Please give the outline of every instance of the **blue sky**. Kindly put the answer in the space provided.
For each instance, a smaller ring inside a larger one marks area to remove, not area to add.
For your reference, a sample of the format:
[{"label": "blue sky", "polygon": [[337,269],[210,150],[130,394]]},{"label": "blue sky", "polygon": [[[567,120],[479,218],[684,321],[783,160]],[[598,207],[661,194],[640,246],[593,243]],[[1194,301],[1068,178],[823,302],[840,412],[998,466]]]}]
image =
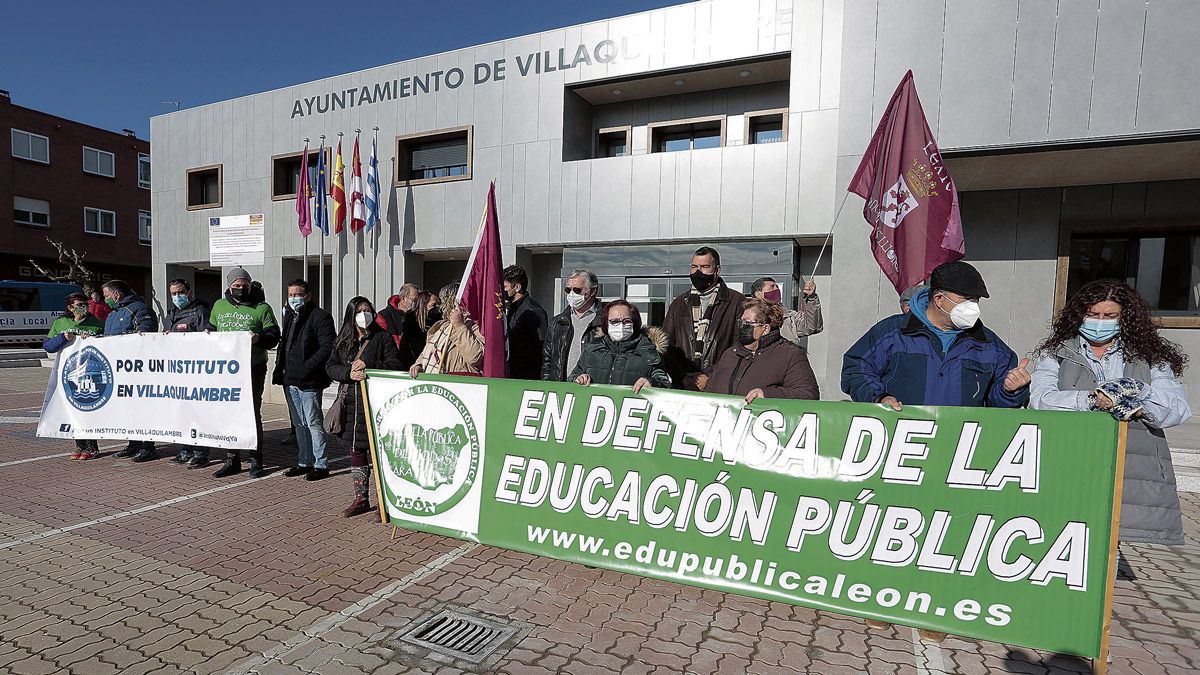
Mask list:
[{"label": "blue sky", "polygon": [[162,101],[177,100],[185,108],[434,53],[530,33],[672,5],[683,0],[627,0],[532,2],[505,0],[394,0],[390,2],[231,1],[121,0],[113,2],[36,0],[4,4],[5,36],[0,42],[0,88],[11,91],[13,103],[111,130],[133,129],[141,139],[149,138],[149,117],[174,110]]}]

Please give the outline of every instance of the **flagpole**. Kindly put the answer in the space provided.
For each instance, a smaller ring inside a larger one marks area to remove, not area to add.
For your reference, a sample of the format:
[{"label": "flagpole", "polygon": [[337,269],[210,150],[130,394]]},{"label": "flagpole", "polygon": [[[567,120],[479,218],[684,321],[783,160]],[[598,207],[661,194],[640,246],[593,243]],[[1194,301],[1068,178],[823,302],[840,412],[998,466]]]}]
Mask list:
[{"label": "flagpole", "polygon": [[[360,264],[362,240],[361,232],[353,232],[353,228],[351,228],[355,241],[354,270],[355,277],[354,281],[355,292],[357,296],[360,291]],[[352,194],[353,196],[353,183],[357,180],[358,189],[361,190],[361,162],[357,152],[354,159],[355,165],[352,169]],[[360,128],[356,128],[355,148],[358,149],[361,130]],[[354,200],[352,195],[350,207],[351,224],[353,223],[354,213]]]},{"label": "flagpole", "polygon": [[850,192],[848,190],[844,195],[842,200],[835,213],[833,220],[819,252],[818,257],[814,266],[813,271],[809,278],[810,279],[815,276],[818,267],[822,259],[839,217],[847,201]]},{"label": "flagpole", "polygon": [[[378,298],[378,250],[379,231],[383,225],[379,216],[381,209],[381,192],[379,188],[379,173],[376,165],[375,174],[375,199],[376,219],[374,225],[374,240],[371,245],[372,259],[372,298]],[[372,126],[373,134],[372,157],[377,165],[377,148],[378,126]]]},{"label": "flagpole", "polygon": [[[335,307],[340,303],[343,292],[343,282],[341,274],[342,259],[341,252],[341,234],[336,232],[337,228],[337,224],[335,224],[335,250],[332,257],[331,266],[333,293],[337,297],[337,302],[333,303]],[[340,146],[342,138],[345,135],[340,130],[337,134],[339,138],[339,157],[340,155]]]},{"label": "flagpole", "polygon": [[[303,278],[306,282],[308,279],[308,251],[309,241],[308,236],[304,236],[303,273]],[[307,149],[310,138],[304,138],[305,148],[305,157],[301,160],[307,160]],[[297,191],[297,200],[302,198],[307,200],[307,195],[300,195],[299,185]],[[303,166],[306,162],[302,161]]]}]

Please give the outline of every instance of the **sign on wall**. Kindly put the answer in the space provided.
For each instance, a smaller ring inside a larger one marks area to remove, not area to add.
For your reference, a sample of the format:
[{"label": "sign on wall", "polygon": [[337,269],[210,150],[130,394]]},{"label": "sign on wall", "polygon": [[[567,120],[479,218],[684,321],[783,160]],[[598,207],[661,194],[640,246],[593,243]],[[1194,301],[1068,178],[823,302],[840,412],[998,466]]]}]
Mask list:
[{"label": "sign on wall", "polygon": [[264,264],[265,238],[264,214],[251,214],[234,216],[214,217],[209,218],[209,261],[212,266],[243,266]]},{"label": "sign on wall", "polygon": [[395,373],[371,371],[365,385],[382,508],[393,524],[594,566],[853,615],[1056,652],[1096,657],[1102,651],[1119,450],[1119,425],[1108,415],[1021,410],[909,406],[899,413],[868,404],[760,399],[747,406],[741,398],[657,390],[639,396],[615,387],[432,376],[411,379]]}]

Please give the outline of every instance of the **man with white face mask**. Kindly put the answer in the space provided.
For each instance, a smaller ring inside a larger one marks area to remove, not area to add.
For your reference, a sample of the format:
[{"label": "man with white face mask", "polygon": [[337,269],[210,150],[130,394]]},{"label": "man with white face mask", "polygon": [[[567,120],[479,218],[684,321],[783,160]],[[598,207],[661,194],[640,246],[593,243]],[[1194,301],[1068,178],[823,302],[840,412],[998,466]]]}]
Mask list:
[{"label": "man with white face mask", "polygon": [[566,307],[549,321],[548,336],[544,343],[541,376],[542,381],[566,381],[569,373],[574,370],[584,347],[596,339],[596,330],[601,327],[601,306],[598,298],[599,284],[596,274],[586,269],[576,269],[569,274],[564,287],[567,303]]},{"label": "man with white face mask", "polygon": [[994,333],[981,323],[979,299],[989,297],[983,279],[974,267],[964,261],[954,261],[937,266],[930,276],[930,287],[917,290],[910,299],[910,312],[894,315],[879,322],[844,354],[841,387],[854,401],[881,403],[899,411],[904,404],[1004,407],[1021,407],[1028,402],[1030,377],[1027,358],[1018,365],[1015,353]]}]

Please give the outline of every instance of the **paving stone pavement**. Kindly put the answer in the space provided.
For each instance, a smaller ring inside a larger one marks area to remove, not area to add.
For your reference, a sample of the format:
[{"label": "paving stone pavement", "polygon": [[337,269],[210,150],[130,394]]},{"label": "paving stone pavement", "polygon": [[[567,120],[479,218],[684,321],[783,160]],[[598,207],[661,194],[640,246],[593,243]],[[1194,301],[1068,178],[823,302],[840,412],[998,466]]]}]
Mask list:
[{"label": "paving stone pavement", "polygon": [[[1085,660],[950,636],[941,645],[920,644],[911,628],[870,629],[859,619],[665,582],[404,530],[390,540],[388,528],[366,516],[345,520],[339,514],[352,495],[344,447],[332,447],[334,476],[313,484],[277,473],[253,482],[245,473],[224,481],[159,460],[139,465],[110,457],[69,463],[70,443],[35,438],[35,425],[48,371],[41,369],[0,369],[0,673],[28,673],[454,673],[463,671],[430,663],[414,667],[393,659],[385,639],[429,609],[451,604],[524,622],[530,631],[494,668],[501,673],[871,673],[1090,673]],[[1183,494],[1189,543],[1186,547],[1122,546],[1137,580],[1118,580],[1115,599],[1112,674],[1200,673],[1200,494]],[[266,405],[268,465],[287,466],[294,450],[281,445],[286,409]]]}]

